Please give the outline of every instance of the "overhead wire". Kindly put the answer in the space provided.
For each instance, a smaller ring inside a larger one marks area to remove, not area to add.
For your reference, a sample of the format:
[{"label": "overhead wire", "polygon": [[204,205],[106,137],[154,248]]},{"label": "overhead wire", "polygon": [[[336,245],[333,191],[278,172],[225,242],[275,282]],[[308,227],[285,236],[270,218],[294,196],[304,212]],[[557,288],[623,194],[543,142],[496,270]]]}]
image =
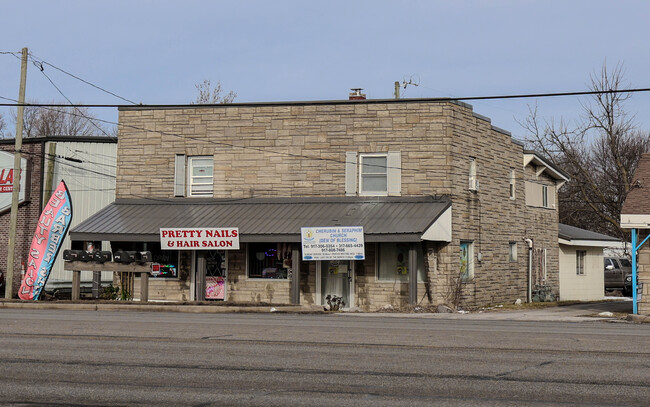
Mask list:
[{"label": "overhead wire", "polygon": [[117,98],[137,106],[138,103],[121,96],[115,93],[105,89],[73,74],[42,59],[37,57],[30,52],[30,55],[36,60],[42,64],[49,66],[71,77],[84,83],[101,91],[111,95]]},{"label": "overhead wire", "polygon": [[[436,102],[475,100],[509,99],[516,98],[531,98],[569,96],[580,96],[598,94],[625,93],[646,92],[650,91],[650,88],[636,88],[634,89],[615,89],[599,91],[590,91],[547,93],[503,95],[463,97],[441,98],[409,99],[414,101],[421,100]],[[259,147],[234,145],[236,144],[221,142],[190,136],[184,136],[179,134],[157,130],[149,130],[135,126],[107,120],[95,118],[96,121],[118,126],[118,128],[130,128],[135,130],[153,132],[161,135],[181,138],[205,142],[216,145],[275,154],[283,156],[340,163],[346,163],[346,161],[330,158],[315,157],[287,152],[281,152]],[[54,110],[61,113],[89,118],[82,114],[78,115],[72,112],[63,111],[52,109],[56,107],[67,107],[71,106],[80,107],[91,107],[96,108],[107,107],[116,108],[130,107],[130,105],[123,105],[113,104],[109,105],[89,104],[73,104],[66,98],[71,105],[66,105],[50,103],[25,103],[21,105]],[[219,106],[223,107],[225,105],[190,105],[138,105],[138,107],[147,108],[166,108],[175,107],[179,108],[188,107],[210,107]],[[16,102],[11,104],[4,103],[0,103],[0,106],[20,106],[17,100],[10,98],[0,96],[0,99]],[[399,167],[378,165],[368,165],[389,169],[396,169],[403,170]],[[105,136],[115,139],[114,137],[110,136],[104,132]]]},{"label": "overhead wire", "polygon": [[[383,103],[388,103],[404,101],[448,102],[474,100],[485,100],[539,98],[554,97],[599,95],[606,94],[629,93],[650,92],[650,88],[631,88],[627,89],[614,89],[594,91],[579,91],[548,93],[514,94],[508,95],[470,96],[462,97],[444,97],[422,98],[400,99],[374,99],[368,100],[368,102]],[[173,108],[221,107],[245,105],[259,105],[274,104],[274,102],[260,102],[254,103],[211,104],[138,104],[137,107],[142,109]],[[0,106],[9,107],[25,106],[40,107],[67,107],[71,105],[67,104],[47,103],[25,103],[21,104],[17,103],[0,103]],[[73,106],[79,107],[96,108],[127,108],[134,107],[133,105],[115,104],[74,104]],[[297,104],[318,104],[320,101],[307,101],[305,102],[293,102]],[[2,97],[2,99],[14,101],[14,99],[6,98]],[[341,103],[352,103],[344,99]]]},{"label": "overhead wire", "polygon": [[[118,126],[123,128],[125,127],[140,131],[146,131],[160,134],[160,135],[180,138],[198,141],[206,142],[213,145],[224,146],[232,148],[240,148],[246,150],[252,150],[262,152],[272,153],[278,155],[296,158],[301,158],[340,163],[344,163],[347,162],[331,158],[314,157],[286,152],[275,151],[259,147],[247,146],[238,146],[232,143],[220,142],[212,140],[204,140],[203,138],[191,136],[184,136],[179,134],[157,130],[149,130],[136,126],[100,119],[96,119],[97,121]],[[380,165],[374,165],[370,164],[369,166],[390,169],[401,169],[401,167],[386,166]],[[78,115],[72,112],[68,112],[52,109],[61,113],[73,115]],[[51,109],[48,104],[45,106],[36,106],[47,109]],[[12,99],[0,96],[1,99],[12,100]]]},{"label": "overhead wire", "polygon": [[[69,105],[53,104],[25,103],[24,106],[31,106],[43,108],[62,107],[73,107],[79,114],[52,109],[60,113],[73,115],[82,117],[86,119],[107,137],[115,140],[116,138],[110,135],[102,128],[96,124],[93,120],[113,125],[128,127],[136,130],[149,131],[135,126],[127,126],[123,124],[96,118],[91,118],[81,112],[78,107],[126,107],[122,105],[102,105],[74,104],[61,90],[44,71],[43,65],[46,65],[99,90],[137,106],[137,103],[100,87],[37,57],[30,53],[33,63],[61,95],[68,101]],[[492,100],[499,99],[530,98],[557,97],[562,96],[580,96],[598,94],[648,92],[650,88],[621,89],[614,89],[599,91],[567,92],[481,96],[434,98],[427,98],[425,100],[434,101]],[[346,163],[346,161],[318,157],[314,157],[247,146],[237,146],[233,144],[208,140],[212,144],[236,148],[249,149],[286,156],[341,163]],[[73,165],[56,159],[69,159],[69,157],[53,156],[53,160],[61,164],[84,171],[113,178],[116,176]],[[205,141],[196,137],[186,136],[168,132],[154,131],[162,135]],[[139,105],[144,108],[155,107],[183,106],[185,105]],[[397,167],[378,165],[370,165],[368,166],[402,170],[401,166]],[[6,100],[16,101],[16,104],[0,104],[0,106],[20,106],[15,99],[0,97]],[[0,54],[9,54],[20,59],[19,52],[0,52]],[[93,163],[91,164],[117,168],[109,164]],[[503,179],[510,179],[508,176]]]},{"label": "overhead wire", "polygon": [[5,55],[11,55],[15,57],[19,60],[21,59],[21,52],[2,51],[1,51],[0,50],[0,54]]},{"label": "overhead wire", "polygon": [[[277,151],[259,147],[247,146],[243,146],[192,136],[185,136],[175,133],[158,130],[150,130],[140,127],[134,125],[130,125],[97,118],[96,120],[103,123],[114,125],[124,128],[129,128],[135,130],[157,133],[163,136],[167,136],[192,140],[204,142],[215,145],[261,152],[269,152],[277,155],[311,160],[332,162],[340,164],[344,164],[348,161],[332,158],[315,157],[287,152]],[[403,167],[399,166],[394,166],[374,164],[366,164],[366,166],[384,169],[393,169],[403,171]],[[39,107],[70,115],[80,116],[73,112],[57,110],[46,106],[39,106]],[[15,100],[13,99],[0,96],[0,99]],[[510,180],[510,176],[504,176],[503,179]],[[86,117],[82,115],[80,117]],[[116,139],[112,137],[110,139]]]},{"label": "overhead wire", "polygon": [[107,137],[113,138],[115,137],[110,136],[106,131],[95,123],[92,118],[88,117],[89,116],[83,114],[79,108],[73,104],[73,103],[61,90],[45,72],[43,66],[36,61],[31,61],[40,71],[47,79],[58,92],[69,102],[70,106],[74,108],[80,115],[90,122],[90,123]]},{"label": "overhead wire", "polygon": [[[116,178],[116,176],[105,172],[97,171],[77,165],[73,164],[70,160],[71,157],[59,156],[61,155],[46,153],[36,153],[28,151],[22,150],[19,152],[22,154],[39,157],[44,156],[51,160],[56,162],[60,164],[91,173],[111,178]],[[14,149],[7,149],[6,152],[14,153],[17,151]],[[97,163],[85,161],[81,163],[84,163],[98,165]]]}]

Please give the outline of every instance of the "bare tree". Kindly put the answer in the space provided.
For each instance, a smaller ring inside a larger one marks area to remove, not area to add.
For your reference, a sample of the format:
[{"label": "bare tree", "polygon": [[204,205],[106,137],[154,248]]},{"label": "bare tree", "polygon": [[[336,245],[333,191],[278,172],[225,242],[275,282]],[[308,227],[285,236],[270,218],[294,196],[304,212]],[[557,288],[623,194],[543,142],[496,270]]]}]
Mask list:
[{"label": "bare tree", "polygon": [[228,104],[233,102],[237,95],[234,91],[230,91],[226,95],[222,95],[223,91],[220,81],[217,82],[216,86],[212,87],[210,79],[206,79],[201,83],[195,85],[198,93],[196,99],[192,104]]},{"label": "bare tree", "polygon": [[1,112],[0,113],[0,138],[4,138],[5,137],[6,127],[6,123],[3,116]]},{"label": "bare tree", "polygon": [[[23,119],[24,137],[31,137],[64,136],[92,136],[105,135],[106,131],[100,123],[94,121],[95,117],[84,107],[66,107],[48,108],[42,107],[26,106],[24,110]],[[12,118],[15,123],[16,120],[16,112],[12,112]]]},{"label": "bare tree", "polygon": [[620,212],[624,201],[632,186],[632,177],[641,155],[650,150],[650,138],[648,133],[637,130],[633,117],[627,114],[624,105],[631,94],[617,91],[626,88],[622,66],[618,64],[611,73],[604,64],[599,73],[591,76],[590,89],[597,92],[589,102],[582,104],[583,116],[571,127],[564,121],[539,121],[536,108],[531,108],[529,117],[521,124],[529,134],[526,140],[532,148],[543,153],[552,161],[570,175],[571,179],[558,193],[560,222],[603,233],[613,234],[622,238],[626,238],[626,232],[620,228]]}]

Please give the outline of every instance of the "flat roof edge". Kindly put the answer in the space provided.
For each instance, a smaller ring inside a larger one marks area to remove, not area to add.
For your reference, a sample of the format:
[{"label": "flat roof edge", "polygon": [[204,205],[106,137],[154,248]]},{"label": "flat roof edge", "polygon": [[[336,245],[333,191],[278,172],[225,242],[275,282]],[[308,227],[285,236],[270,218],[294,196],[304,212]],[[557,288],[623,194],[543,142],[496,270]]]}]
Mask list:
[{"label": "flat roof edge", "polygon": [[246,107],[275,106],[300,106],[317,105],[376,104],[425,103],[450,103],[467,108],[473,109],[472,105],[455,99],[447,98],[409,98],[407,99],[375,99],[353,100],[324,100],[302,101],[280,101],[258,102],[242,102],[223,104],[172,104],[128,105],[124,105],[118,106],[118,111],[158,110],[190,109],[211,108]]}]

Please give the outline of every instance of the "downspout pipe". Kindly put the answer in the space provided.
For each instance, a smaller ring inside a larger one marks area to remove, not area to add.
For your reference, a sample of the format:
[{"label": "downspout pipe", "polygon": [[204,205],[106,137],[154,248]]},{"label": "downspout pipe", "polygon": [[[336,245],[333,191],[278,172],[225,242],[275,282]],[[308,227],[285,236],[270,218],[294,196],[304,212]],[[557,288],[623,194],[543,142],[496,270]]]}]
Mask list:
[{"label": "downspout pipe", "polygon": [[524,240],[528,245],[528,290],[527,294],[528,296],[527,298],[529,303],[532,302],[532,272],[533,250],[533,240],[528,238],[524,238]]}]

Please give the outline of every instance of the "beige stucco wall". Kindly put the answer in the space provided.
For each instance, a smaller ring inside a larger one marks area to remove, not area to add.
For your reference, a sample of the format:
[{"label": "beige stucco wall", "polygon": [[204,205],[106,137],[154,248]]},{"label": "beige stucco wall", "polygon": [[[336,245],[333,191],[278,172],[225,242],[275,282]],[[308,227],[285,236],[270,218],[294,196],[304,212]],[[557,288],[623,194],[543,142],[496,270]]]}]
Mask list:
[{"label": "beige stucco wall", "polygon": [[[603,252],[602,248],[576,246],[560,245],[559,249],[560,253],[559,262],[559,286],[560,300],[564,301],[569,300],[589,301],[594,300],[601,300],[604,296],[604,279]],[[576,250],[582,250],[586,251],[585,264],[585,271],[584,275],[576,275]]]}]

